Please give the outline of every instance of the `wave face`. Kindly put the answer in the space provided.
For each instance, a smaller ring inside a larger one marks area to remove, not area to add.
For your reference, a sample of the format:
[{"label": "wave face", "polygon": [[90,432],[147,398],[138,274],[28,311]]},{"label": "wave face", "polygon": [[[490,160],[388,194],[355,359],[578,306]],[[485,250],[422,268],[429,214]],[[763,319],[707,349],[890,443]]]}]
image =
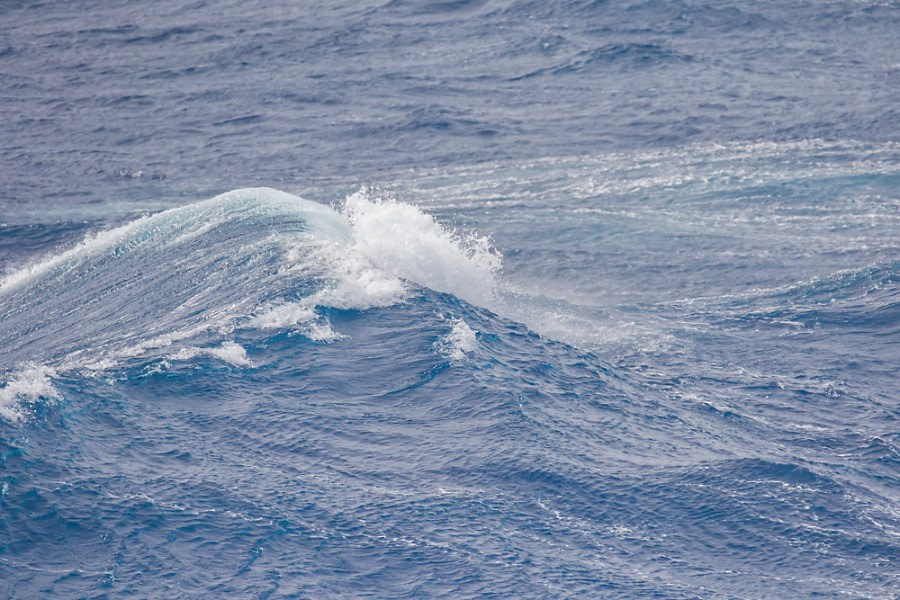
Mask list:
[{"label": "wave face", "polygon": [[18,365],[38,364],[57,370],[108,369],[129,358],[146,359],[158,353],[197,353],[191,345],[226,336],[241,327],[269,329],[301,326],[311,337],[336,335],[315,313],[315,307],[362,308],[391,304],[406,295],[405,283],[398,277],[416,278],[434,288],[472,298],[488,297],[497,260],[483,240],[472,239],[470,248],[412,205],[370,200],[364,190],[346,199],[347,218],[330,208],[267,188],[233,191],[204,202],[168,210],[89,237],[73,248],[11,273],[0,284],[0,362],[8,371]]},{"label": "wave face", "polygon": [[896,372],[900,361],[900,158],[896,44],[900,13],[890,0],[727,3],[572,0],[374,0],[286,3],[157,1],[149,11],[132,2],[0,3],[0,598],[423,598],[893,598],[900,587],[900,450]]},{"label": "wave face", "polygon": [[[305,284],[312,285],[316,276],[325,276],[325,267],[308,258],[316,244],[349,237],[349,229],[337,214],[322,206],[270,190],[237,191],[204,202],[155,214],[88,238],[75,247],[8,275],[0,285],[3,309],[0,313],[0,363],[7,368],[26,362],[37,362],[65,369],[81,366],[112,366],[117,359],[136,355],[211,331],[227,332],[237,326],[239,318],[259,309],[271,296],[288,293],[286,270],[311,271]],[[296,263],[285,260],[289,244],[305,244],[304,252],[295,249]]]}]

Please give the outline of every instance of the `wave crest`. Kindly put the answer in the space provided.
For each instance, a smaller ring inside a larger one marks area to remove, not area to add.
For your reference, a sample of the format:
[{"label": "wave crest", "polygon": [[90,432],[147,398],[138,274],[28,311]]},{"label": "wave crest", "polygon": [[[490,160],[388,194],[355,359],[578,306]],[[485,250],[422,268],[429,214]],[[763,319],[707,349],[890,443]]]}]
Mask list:
[{"label": "wave crest", "polygon": [[0,284],[0,378],[31,362],[59,371],[112,368],[124,359],[152,359],[192,352],[234,358],[233,364],[252,365],[248,356],[218,351],[230,347],[229,336],[237,329],[290,329],[319,342],[340,339],[316,307],[362,310],[403,301],[408,292],[408,281],[476,303],[490,299],[500,259],[486,238],[460,236],[414,206],[372,196],[365,189],[348,197],[340,211],[268,188],[236,190],[199,203],[167,210],[85,238],[79,245],[9,274]]}]

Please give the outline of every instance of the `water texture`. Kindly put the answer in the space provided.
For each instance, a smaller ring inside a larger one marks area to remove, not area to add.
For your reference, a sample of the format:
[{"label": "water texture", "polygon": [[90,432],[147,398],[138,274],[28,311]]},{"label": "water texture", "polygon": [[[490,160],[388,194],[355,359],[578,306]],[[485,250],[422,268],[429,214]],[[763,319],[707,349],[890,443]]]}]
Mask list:
[{"label": "water texture", "polygon": [[900,361],[900,3],[888,1],[759,2],[443,1],[215,3],[0,2],[0,597],[109,598],[579,597],[622,598],[894,598],[900,588],[900,440],[897,386]]}]

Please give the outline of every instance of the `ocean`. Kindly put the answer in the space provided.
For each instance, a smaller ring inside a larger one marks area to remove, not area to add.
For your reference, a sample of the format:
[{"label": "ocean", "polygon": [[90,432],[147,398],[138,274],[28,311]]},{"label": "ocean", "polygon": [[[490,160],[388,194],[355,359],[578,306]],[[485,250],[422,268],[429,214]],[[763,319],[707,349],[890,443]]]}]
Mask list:
[{"label": "ocean", "polygon": [[893,0],[823,0],[814,2],[654,0],[375,0],[320,2],[0,0],[0,598],[898,598],[900,588],[900,3]]}]

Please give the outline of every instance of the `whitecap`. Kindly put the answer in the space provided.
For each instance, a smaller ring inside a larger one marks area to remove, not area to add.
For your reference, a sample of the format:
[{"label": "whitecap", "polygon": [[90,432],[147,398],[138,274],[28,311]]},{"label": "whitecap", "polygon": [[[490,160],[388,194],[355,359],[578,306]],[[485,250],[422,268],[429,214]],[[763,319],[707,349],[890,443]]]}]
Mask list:
[{"label": "whitecap", "polygon": [[10,421],[20,421],[28,417],[26,407],[35,405],[43,400],[60,401],[62,396],[52,383],[51,378],[57,375],[54,369],[41,365],[28,365],[17,372],[0,390],[0,417]]}]

